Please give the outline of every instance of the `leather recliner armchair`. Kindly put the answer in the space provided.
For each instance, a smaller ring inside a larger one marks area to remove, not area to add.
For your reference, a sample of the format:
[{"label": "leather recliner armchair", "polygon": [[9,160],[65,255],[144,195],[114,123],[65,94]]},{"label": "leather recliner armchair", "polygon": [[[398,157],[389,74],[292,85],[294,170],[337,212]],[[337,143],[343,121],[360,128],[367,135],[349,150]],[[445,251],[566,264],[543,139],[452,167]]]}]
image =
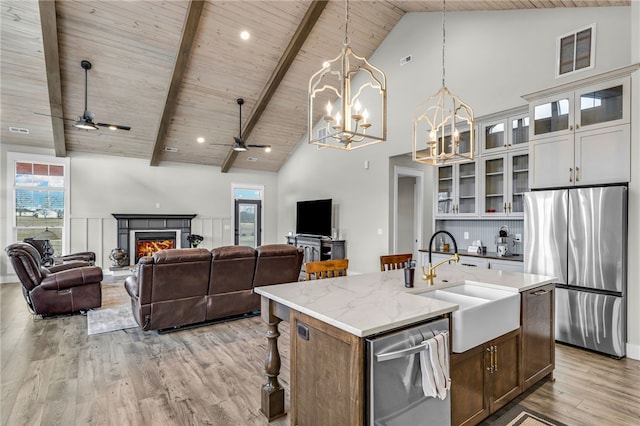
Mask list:
[{"label": "leather recliner armchair", "polygon": [[95,265],[96,256],[95,253],[90,251],[73,253],[68,255],[59,256],[53,257],[53,250],[48,240],[36,240],[32,238],[27,238],[22,241],[29,244],[37,250],[41,257],[42,265],[49,266],[67,262],[78,261],[86,262],[86,265],[75,265],[78,266],[91,266]]},{"label": "leather recliner armchair", "polygon": [[76,262],[48,267],[43,266],[38,251],[30,244],[20,242],[7,246],[6,251],[14,270],[21,282],[23,294],[29,307],[34,313],[42,315],[52,315],[72,313],[100,307],[102,298],[101,289],[101,282],[103,278],[102,269],[96,266],[78,266]]}]

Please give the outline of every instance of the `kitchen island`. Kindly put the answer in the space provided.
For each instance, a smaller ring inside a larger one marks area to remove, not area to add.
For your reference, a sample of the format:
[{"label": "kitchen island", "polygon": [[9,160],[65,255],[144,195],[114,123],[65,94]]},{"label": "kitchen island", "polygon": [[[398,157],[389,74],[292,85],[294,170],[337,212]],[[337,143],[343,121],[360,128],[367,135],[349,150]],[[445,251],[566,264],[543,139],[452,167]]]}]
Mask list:
[{"label": "kitchen island", "polygon": [[[262,412],[270,421],[284,414],[284,391],[278,382],[280,357],[277,346],[278,324],[281,320],[291,321],[291,424],[330,424],[332,419],[343,424],[365,424],[365,383],[364,338],[380,334],[441,317],[450,318],[450,314],[458,309],[458,304],[418,294],[466,283],[524,294],[529,291],[543,288],[553,282],[553,277],[463,267],[456,265],[443,265],[438,269],[434,287],[429,287],[417,270],[414,288],[405,288],[403,270],[381,272],[308,282],[300,282],[255,288],[256,292],[262,296],[262,317],[267,326],[268,348],[265,365],[267,382],[262,389]],[[536,324],[536,336],[542,328],[549,334],[549,324],[552,320],[552,306],[546,310],[536,309],[537,314],[547,318],[545,325]],[[299,339],[310,342],[317,340],[308,350],[298,344]],[[518,360],[518,383],[523,383],[522,369]],[[321,384],[312,382],[320,377],[325,391],[315,389]],[[309,339],[309,333],[322,338]],[[452,375],[452,393],[456,391]],[[553,296],[551,290],[541,294]],[[518,336],[525,335],[519,327]],[[520,315],[525,315],[526,310],[524,306]],[[519,337],[518,343],[525,341]]]}]

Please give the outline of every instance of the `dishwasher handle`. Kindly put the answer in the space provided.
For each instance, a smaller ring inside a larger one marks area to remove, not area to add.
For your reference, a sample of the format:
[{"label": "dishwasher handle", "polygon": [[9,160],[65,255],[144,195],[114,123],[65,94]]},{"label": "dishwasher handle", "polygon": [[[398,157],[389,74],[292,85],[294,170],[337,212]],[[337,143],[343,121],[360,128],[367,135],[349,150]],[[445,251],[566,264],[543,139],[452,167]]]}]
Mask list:
[{"label": "dishwasher handle", "polygon": [[[391,352],[376,354],[376,362],[382,362],[392,360],[416,354],[424,350],[427,350],[428,348],[426,343],[421,343],[421,344],[411,347]],[[446,330],[441,333],[435,333],[434,336],[437,334],[444,334],[446,339],[449,339],[449,334]]]},{"label": "dishwasher handle", "polygon": [[426,344],[421,344],[412,347],[396,351],[385,353],[380,354],[376,354],[376,361],[381,362],[401,358],[407,356],[413,355],[427,349]]}]

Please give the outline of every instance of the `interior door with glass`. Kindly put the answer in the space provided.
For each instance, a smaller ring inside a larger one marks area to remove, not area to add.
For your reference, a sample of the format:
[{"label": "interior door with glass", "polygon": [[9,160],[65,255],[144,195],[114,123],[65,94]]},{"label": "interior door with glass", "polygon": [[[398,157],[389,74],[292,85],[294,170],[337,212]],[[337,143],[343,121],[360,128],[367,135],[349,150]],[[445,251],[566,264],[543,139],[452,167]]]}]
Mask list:
[{"label": "interior door with glass", "polygon": [[261,200],[249,200],[235,199],[235,245],[239,245],[255,247],[261,245]]}]

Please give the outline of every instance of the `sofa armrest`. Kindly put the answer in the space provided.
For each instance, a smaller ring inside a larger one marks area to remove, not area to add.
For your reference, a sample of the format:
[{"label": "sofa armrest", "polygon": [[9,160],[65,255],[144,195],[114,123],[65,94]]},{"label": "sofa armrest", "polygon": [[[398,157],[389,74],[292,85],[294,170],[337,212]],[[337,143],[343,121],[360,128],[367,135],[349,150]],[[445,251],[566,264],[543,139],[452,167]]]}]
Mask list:
[{"label": "sofa armrest", "polygon": [[130,276],[129,276],[125,279],[124,286],[126,290],[130,297],[138,299],[139,295],[139,289],[137,276],[133,275],[132,275]]},{"label": "sofa armrest", "polygon": [[90,252],[79,252],[61,256],[54,258],[57,260],[61,260],[65,262],[77,260],[93,263],[95,263],[96,256],[94,252]]},{"label": "sofa armrest", "polygon": [[46,267],[44,267],[48,273],[57,273],[61,271],[82,267],[93,266],[89,262],[79,260],[75,261],[72,261],[65,263],[55,265]]},{"label": "sofa armrest", "polygon": [[51,274],[46,274],[39,286],[49,290],[61,290],[93,283],[101,283],[103,276],[101,267],[89,266],[90,267],[75,268]]}]

